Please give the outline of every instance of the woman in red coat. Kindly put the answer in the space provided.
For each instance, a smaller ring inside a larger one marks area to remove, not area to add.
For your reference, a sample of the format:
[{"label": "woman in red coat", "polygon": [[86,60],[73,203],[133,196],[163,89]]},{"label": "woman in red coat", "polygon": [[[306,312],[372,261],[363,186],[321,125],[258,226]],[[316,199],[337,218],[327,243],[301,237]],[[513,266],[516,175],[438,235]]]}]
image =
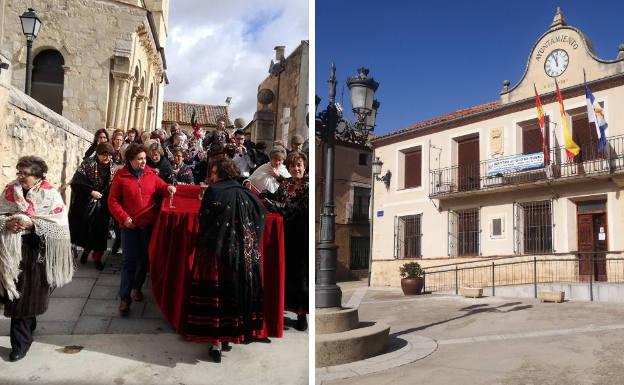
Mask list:
[{"label": "woman in red coat", "polygon": [[152,230],[160,206],[158,198],[175,193],[175,187],[167,185],[150,167],[146,166],[146,150],[144,146],[132,142],[125,151],[126,166],[115,175],[110,191],[108,201],[111,214],[119,224],[121,229],[121,239],[123,258],[120,291],[121,300],[119,310],[122,316],[128,315],[132,300],[139,302],[143,300],[143,295],[141,290],[147,274],[149,261],[148,248]]}]

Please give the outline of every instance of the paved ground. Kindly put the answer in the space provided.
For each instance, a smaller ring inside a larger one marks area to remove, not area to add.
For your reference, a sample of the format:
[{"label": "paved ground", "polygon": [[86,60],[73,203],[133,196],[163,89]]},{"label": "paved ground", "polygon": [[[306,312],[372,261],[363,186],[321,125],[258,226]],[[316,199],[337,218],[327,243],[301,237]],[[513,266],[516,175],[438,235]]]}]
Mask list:
[{"label": "paved ground", "polygon": [[478,299],[468,299],[452,296],[429,295],[406,298],[398,289],[364,289],[362,282],[343,285],[345,304],[358,295],[362,297],[359,314],[361,321],[380,321],[391,325],[391,344],[395,347],[401,346],[401,335],[411,333],[434,339],[438,344],[437,350],[428,357],[407,365],[368,375],[342,380],[327,381],[323,384],[412,384],[416,383],[437,384],[624,384],[624,304],[568,302],[562,304],[542,303],[535,300],[522,300],[493,297]]},{"label": "paved ground", "polygon": [[[129,318],[120,318],[117,312],[121,257],[107,258],[105,271],[98,272],[90,261],[87,265],[79,265],[72,284],[53,291],[48,311],[38,318],[35,342],[27,356],[16,364],[8,361],[10,349],[8,318],[0,317],[0,384],[57,384],[170,385],[188,385],[212,383],[227,384],[308,384],[308,334],[289,328],[281,339],[273,338],[270,344],[256,343],[248,345],[234,345],[232,351],[224,353],[221,365],[213,363],[208,353],[208,345],[187,342],[179,336],[161,314],[150,293],[148,279],[144,303],[133,303]],[[85,349],[75,354],[64,353],[63,348],[69,345],[82,345]]]}]

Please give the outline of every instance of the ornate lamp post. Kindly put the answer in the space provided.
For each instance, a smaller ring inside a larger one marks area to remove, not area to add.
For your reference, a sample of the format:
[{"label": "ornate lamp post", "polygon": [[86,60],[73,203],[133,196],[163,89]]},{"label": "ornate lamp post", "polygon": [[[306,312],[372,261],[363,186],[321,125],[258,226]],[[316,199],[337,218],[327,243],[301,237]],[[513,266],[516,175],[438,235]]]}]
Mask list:
[{"label": "ornate lamp post", "polygon": [[25,93],[30,96],[31,90],[32,59],[31,54],[33,41],[37,36],[42,25],[41,21],[37,16],[33,8],[28,8],[28,11],[20,16],[23,33],[27,40],[27,56],[25,88]]},{"label": "ornate lamp post", "polygon": [[[317,114],[316,121],[316,132],[325,144],[325,167],[323,171],[324,184],[323,195],[323,205],[320,216],[320,239],[316,246],[319,262],[317,271],[315,297],[317,308],[326,308],[341,307],[341,290],[336,284],[337,248],[335,241],[334,182],[334,173],[335,141],[336,137],[343,141],[359,144],[364,144],[368,141],[369,133],[374,129],[377,110],[379,103],[374,100],[374,94],[379,85],[374,79],[367,76],[369,71],[365,68],[358,69],[358,75],[347,80],[347,84],[351,92],[351,105],[356,118],[355,123],[351,123],[343,118],[341,109],[335,100],[336,87],[335,66],[333,63],[330,70],[329,89],[329,102],[326,109]],[[316,106],[320,103],[320,98],[316,96]]]}]

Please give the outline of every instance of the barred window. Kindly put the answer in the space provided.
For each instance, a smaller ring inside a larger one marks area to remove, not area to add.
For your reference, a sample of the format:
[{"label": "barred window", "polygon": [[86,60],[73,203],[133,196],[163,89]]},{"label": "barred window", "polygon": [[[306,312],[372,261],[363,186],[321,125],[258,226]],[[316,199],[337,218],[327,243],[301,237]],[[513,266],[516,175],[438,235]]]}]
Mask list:
[{"label": "barred window", "polygon": [[479,208],[469,209],[457,211],[457,248],[458,256],[464,256],[479,255],[480,226],[479,219]]},{"label": "barred window", "polygon": [[353,187],[354,196],[352,216],[352,222],[369,222],[369,205],[371,189],[363,187]]},{"label": "barred window", "polygon": [[515,208],[516,252],[519,254],[549,253],[553,251],[553,245],[552,236],[553,232],[552,213],[552,202],[548,200],[541,201],[525,202],[516,204]]},{"label": "barred window", "polygon": [[370,237],[351,237],[350,242],[351,249],[350,264],[350,270],[359,270],[368,269],[369,263],[370,241]]},{"label": "barred window", "polygon": [[422,257],[421,244],[422,239],[421,224],[422,214],[417,215],[403,216],[396,218],[395,229],[395,238],[396,242],[395,255],[399,258],[405,258]]}]

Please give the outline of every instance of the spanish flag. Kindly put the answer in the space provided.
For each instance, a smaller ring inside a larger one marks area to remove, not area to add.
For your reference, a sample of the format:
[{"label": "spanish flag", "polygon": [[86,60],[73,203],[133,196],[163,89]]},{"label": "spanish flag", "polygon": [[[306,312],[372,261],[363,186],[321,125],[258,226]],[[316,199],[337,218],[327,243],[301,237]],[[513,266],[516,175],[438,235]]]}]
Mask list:
[{"label": "spanish flag", "polygon": [[568,158],[573,159],[580,151],[580,147],[574,141],[568,127],[567,120],[563,103],[560,91],[556,79],[555,79],[557,98],[560,106],[560,110],[563,130],[564,144]]},{"label": "spanish flag", "polygon": [[549,163],[549,153],[546,147],[545,143],[546,139],[545,124],[545,117],[544,112],[539,94],[537,92],[536,88],[534,83],[534,88],[536,100],[536,105],[539,124],[542,136],[542,150],[544,154],[544,163],[545,165]]}]

